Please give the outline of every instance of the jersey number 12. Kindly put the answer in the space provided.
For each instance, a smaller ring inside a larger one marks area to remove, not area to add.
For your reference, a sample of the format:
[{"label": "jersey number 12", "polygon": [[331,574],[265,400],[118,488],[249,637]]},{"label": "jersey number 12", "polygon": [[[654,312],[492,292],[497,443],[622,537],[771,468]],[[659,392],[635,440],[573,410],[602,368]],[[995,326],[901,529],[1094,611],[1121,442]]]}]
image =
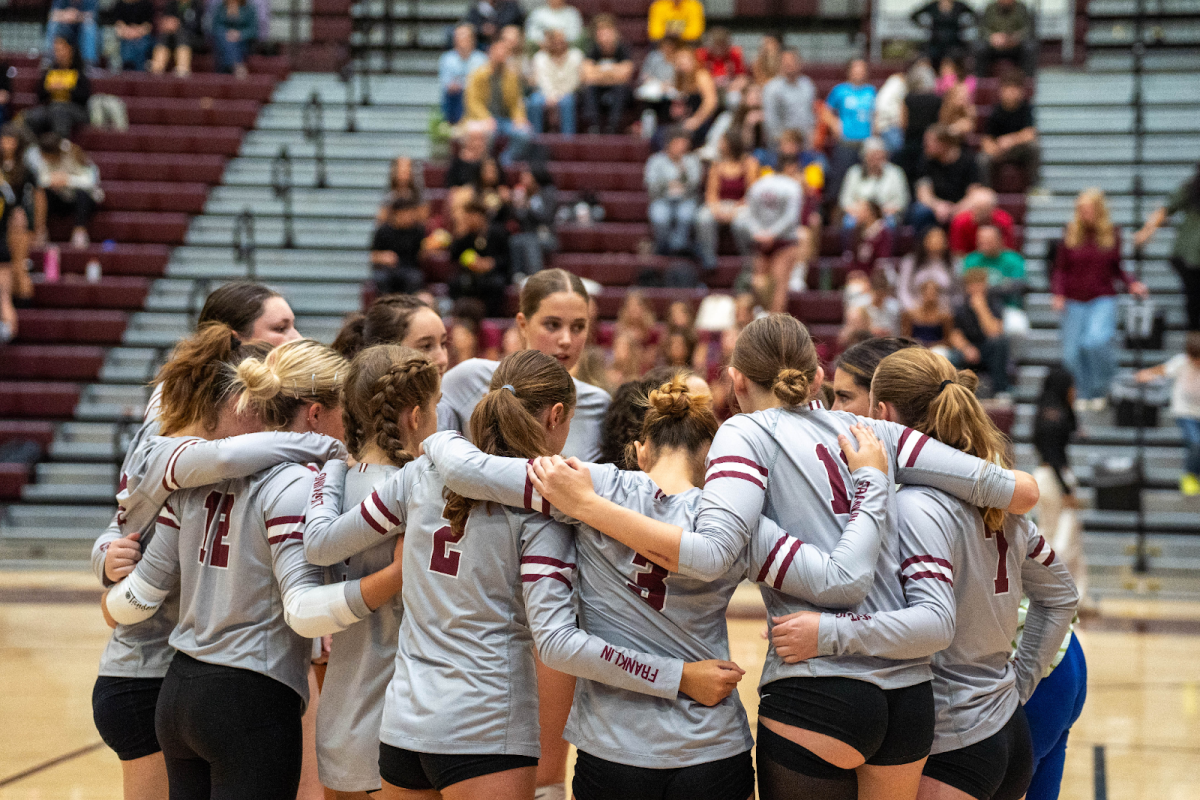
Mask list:
[{"label": "jersey number 12", "polygon": [[199,564],[220,568],[228,567],[229,546],[226,542],[230,526],[230,518],[235,499],[235,495],[216,492],[212,492],[205,499],[206,516],[205,531],[199,554]]}]

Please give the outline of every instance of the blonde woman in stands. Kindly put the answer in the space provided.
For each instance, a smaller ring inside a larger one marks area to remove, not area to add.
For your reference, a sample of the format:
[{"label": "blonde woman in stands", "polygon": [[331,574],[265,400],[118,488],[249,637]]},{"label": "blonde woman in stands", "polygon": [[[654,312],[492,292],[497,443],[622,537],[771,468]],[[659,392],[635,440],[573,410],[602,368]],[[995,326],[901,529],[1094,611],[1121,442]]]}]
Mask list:
[{"label": "blonde woman in stands", "polygon": [[[296,461],[322,461],[345,453],[339,441],[314,434],[262,433],[257,416],[236,412],[231,379],[232,369],[247,358],[264,356],[270,348],[262,343],[243,343],[226,324],[210,323],[181,343],[156,377],[162,400],[158,417],[139,432],[122,467],[117,513],[108,529],[97,539],[92,554],[92,567],[103,584],[109,587],[132,572],[141,555],[141,543],[150,538],[161,508],[173,491],[248,476],[275,465]],[[117,625],[102,656],[92,698],[94,721],[103,739],[121,759],[125,796],[128,800],[159,800],[167,794],[167,770],[155,730],[155,706],[174,651],[167,641],[178,620],[179,594],[174,590],[165,597],[161,608],[141,625]]]}]

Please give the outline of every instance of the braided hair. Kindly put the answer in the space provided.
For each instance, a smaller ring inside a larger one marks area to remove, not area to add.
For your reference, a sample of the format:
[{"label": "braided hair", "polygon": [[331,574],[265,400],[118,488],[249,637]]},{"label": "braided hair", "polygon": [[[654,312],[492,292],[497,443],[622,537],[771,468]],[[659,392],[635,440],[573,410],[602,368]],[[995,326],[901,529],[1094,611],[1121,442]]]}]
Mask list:
[{"label": "braided hair", "polygon": [[347,448],[357,459],[367,445],[373,444],[385,453],[393,465],[402,466],[415,458],[415,443],[406,443],[400,424],[403,414],[415,407],[425,408],[437,394],[440,384],[437,365],[418,351],[396,345],[376,345],[362,350],[351,362],[344,388],[343,418]]}]

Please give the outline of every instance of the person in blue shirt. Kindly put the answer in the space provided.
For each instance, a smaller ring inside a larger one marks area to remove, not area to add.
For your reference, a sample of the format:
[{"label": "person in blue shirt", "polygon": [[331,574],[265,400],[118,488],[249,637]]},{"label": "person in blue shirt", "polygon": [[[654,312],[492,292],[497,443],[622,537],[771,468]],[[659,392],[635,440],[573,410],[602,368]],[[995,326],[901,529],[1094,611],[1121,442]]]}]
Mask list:
[{"label": "person in blue shirt", "polygon": [[453,125],[459,122],[463,114],[463,94],[468,76],[475,70],[487,64],[487,55],[476,48],[476,38],[474,28],[469,24],[463,23],[454,28],[452,49],[442,54],[438,64],[438,76],[441,93],[441,107],[444,120]]},{"label": "person in blue shirt", "polygon": [[846,81],[831,88],[822,111],[822,119],[832,132],[835,145],[831,154],[827,184],[831,196],[838,196],[842,182],[848,170],[859,161],[861,144],[871,135],[877,89],[868,82],[869,72],[866,60],[856,59],[850,62]]}]

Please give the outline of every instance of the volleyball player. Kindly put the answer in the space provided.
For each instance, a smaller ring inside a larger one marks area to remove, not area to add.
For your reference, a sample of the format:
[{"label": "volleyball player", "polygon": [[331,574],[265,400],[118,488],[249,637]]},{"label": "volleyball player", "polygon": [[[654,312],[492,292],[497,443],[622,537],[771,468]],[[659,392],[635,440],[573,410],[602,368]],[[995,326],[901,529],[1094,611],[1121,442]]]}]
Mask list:
[{"label": "volleyball player", "polygon": [[[722,425],[709,452],[707,480],[695,526],[690,530],[648,518],[595,496],[585,471],[560,459],[538,461],[534,466],[534,488],[559,509],[626,544],[665,569],[704,580],[717,579],[736,562],[763,514],[788,531],[806,531],[806,542],[830,552],[852,507],[846,467],[836,455],[837,438],[862,418],[821,409],[809,399],[822,377],[813,343],[802,323],[777,313],[751,322],[740,334],[731,360],[732,385],[743,412]],[[769,649],[762,681],[758,741],[759,791],[763,797],[895,798],[914,792],[934,734],[929,659],[900,662],[867,656],[832,657],[790,666]],[[1037,501],[1037,488],[1031,476],[986,463],[897,424],[862,420],[873,428],[888,451],[889,471],[899,483],[933,484],[980,507],[1005,507],[1022,514]],[[872,589],[854,612],[867,614],[903,608],[894,507],[890,510]],[[763,595],[773,619],[814,606],[765,586]]]},{"label": "volleyball player", "polygon": [[366,313],[356,312],[347,316],[331,347],[349,361],[366,347],[381,344],[401,345],[425,354],[438,368],[440,375],[445,373],[449,363],[447,331],[441,317],[424,301],[412,295],[388,294],[375,300]]},{"label": "volleyball player", "polygon": [[[152,616],[176,584],[180,592],[179,621],[169,639],[176,652],[164,679],[156,712],[156,731],[166,759],[172,799],[221,797],[231,800],[293,800],[299,787],[302,756],[301,714],[307,701],[311,638],[345,628],[388,600],[399,589],[400,567],[396,563],[360,580],[325,586],[323,570],[304,561],[301,539],[314,468],[290,463],[251,476],[175,492],[160,512],[155,535],[133,573],[111,589],[106,599],[109,612],[119,622],[131,624]],[[279,346],[263,359],[248,359],[237,365],[234,389],[240,391],[239,410],[254,412],[269,429],[342,436],[339,396],[346,363],[335,352],[308,339]]]},{"label": "volleyball player", "polygon": [[833,411],[843,411],[865,417],[871,416],[869,396],[872,377],[879,362],[884,358],[902,349],[921,346],[915,340],[899,337],[878,337],[861,342],[845,350],[836,361],[832,384],[834,400],[830,407]]},{"label": "volleyball player", "polygon": [[[580,277],[560,269],[547,269],[530,276],[521,288],[516,324],[527,348],[552,356],[570,372],[576,366],[587,342],[589,319],[589,297]],[[554,787],[538,795],[545,800],[563,797],[568,747],[562,735],[574,690],[574,678],[539,668],[539,690],[543,755],[539,767],[538,785]],[[471,359],[457,365],[445,374],[442,386],[443,397],[439,407],[439,429],[460,431],[470,436],[468,423],[475,405],[488,390],[497,362],[483,359]],[[575,415],[563,453],[589,461],[596,460],[600,453],[600,428],[610,401],[609,395],[598,387],[576,380],[576,400]]]},{"label": "volleyball player", "polygon": [[[870,430],[855,428],[861,449],[842,444],[855,482],[856,511],[832,556],[801,544],[764,518],[751,546],[726,574],[712,583],[668,573],[625,546],[584,525],[576,531],[583,627],[608,641],[666,656],[728,658],[725,611],[736,586],[747,577],[822,604],[849,608],[864,598],[872,582],[891,490],[884,451]],[[684,699],[652,699],[586,681],[580,681],[566,736],[579,750],[572,795],[578,800],[619,796],[647,800],[673,800],[696,797],[712,800],[744,800],[755,792],[750,752],[753,742],[742,706],[736,695],[709,709]],[[642,430],[630,453],[644,472],[618,470],[609,464],[590,468],[597,492],[622,506],[691,527],[700,499],[705,457],[718,426],[708,394],[694,395],[681,374],[650,392]],[[424,447],[451,489],[473,493],[481,499],[531,509],[545,508],[529,482],[525,460],[484,455],[460,437],[441,432],[427,440]]]},{"label": "volleyball player", "polygon": [[[376,488],[363,503],[338,517],[345,468],[339,461],[326,464],[321,492],[314,495],[309,511],[310,531],[348,541],[365,531],[375,536],[404,532],[404,613],[394,675],[388,689],[381,734],[380,763],[385,798],[448,797],[531,798],[534,793],[539,747],[536,677],[532,643],[548,665],[626,689],[673,699],[681,691],[711,706],[729,695],[742,673],[733,664],[711,660],[684,664],[681,659],[652,656],[610,644],[577,629],[573,601],[576,555],[569,528],[540,514],[476,502],[448,492],[428,457],[422,457]],[[537,351],[521,351],[499,363],[491,387],[472,415],[472,430],[484,451],[525,459],[560,449],[569,434],[575,383],[559,362]]]}]

